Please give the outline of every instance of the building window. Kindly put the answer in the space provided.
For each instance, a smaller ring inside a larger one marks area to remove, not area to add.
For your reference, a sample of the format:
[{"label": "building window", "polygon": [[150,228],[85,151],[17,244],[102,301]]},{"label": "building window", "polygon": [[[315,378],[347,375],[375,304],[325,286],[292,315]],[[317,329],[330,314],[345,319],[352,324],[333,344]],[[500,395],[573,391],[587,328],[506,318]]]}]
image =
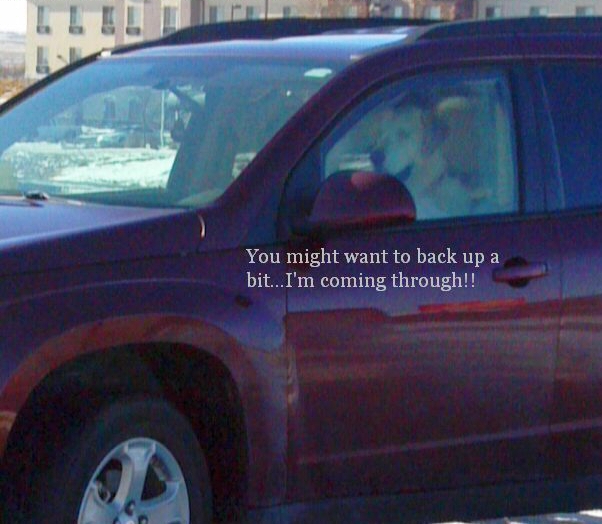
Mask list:
[{"label": "building window", "polygon": [[225,20],[225,12],[223,6],[209,6],[209,22],[212,23],[221,22]]},{"label": "building window", "polygon": [[75,26],[81,26],[82,24],[82,8],[78,6],[71,6],[70,9],[70,25]]},{"label": "building window", "polygon": [[283,18],[290,18],[292,15],[292,8],[289,6],[284,6],[283,9]]},{"label": "building window", "polygon": [[126,34],[135,36],[141,34],[141,12],[139,7],[135,6],[127,6],[127,19]]},{"label": "building window", "polygon": [[81,59],[82,57],[82,52],[81,48],[77,47],[70,47],[69,50],[69,63],[72,63],[77,61]]},{"label": "building window", "polygon": [[595,11],[593,6],[577,6],[576,9],[576,16],[593,16],[595,15]]},{"label": "building window", "polygon": [[49,6],[38,6],[37,11],[37,34],[50,34],[49,15]]},{"label": "building window", "polygon": [[485,10],[485,18],[489,19],[500,18],[502,17],[502,7],[500,6],[487,6]]},{"label": "building window", "polygon": [[345,7],[345,16],[349,18],[357,18],[358,16],[358,6],[356,5],[350,5]]},{"label": "building window", "polygon": [[115,8],[112,6],[103,6],[102,17],[103,15],[103,25],[112,26],[116,25],[115,24]]},{"label": "building window", "polygon": [[106,35],[111,35],[115,33],[115,8],[112,6],[103,6],[102,11],[102,33]]},{"label": "building window", "polygon": [[177,20],[178,16],[178,11],[177,7],[163,7],[163,35],[166,35],[172,33],[177,30],[178,24]]},{"label": "building window", "polygon": [[40,74],[47,74],[50,72],[48,62],[49,52],[48,47],[43,47],[39,46],[37,49],[37,53],[36,72]]},{"label": "building window", "polygon": [[257,14],[254,6],[246,6],[245,11],[245,15],[247,20],[252,20],[257,18]]},{"label": "building window", "polygon": [[82,8],[78,6],[70,6],[70,20],[69,33],[74,34],[83,34]]},{"label": "building window", "polygon": [[403,18],[404,16],[404,7],[401,5],[395,5],[393,11],[393,17],[396,18]]},{"label": "building window", "polygon": [[441,11],[441,6],[436,6],[432,5],[434,6],[427,6],[425,9],[424,13],[424,17],[428,19],[441,19],[442,16]]},{"label": "building window", "polygon": [[547,16],[549,11],[547,6],[531,6],[529,10],[529,16]]}]

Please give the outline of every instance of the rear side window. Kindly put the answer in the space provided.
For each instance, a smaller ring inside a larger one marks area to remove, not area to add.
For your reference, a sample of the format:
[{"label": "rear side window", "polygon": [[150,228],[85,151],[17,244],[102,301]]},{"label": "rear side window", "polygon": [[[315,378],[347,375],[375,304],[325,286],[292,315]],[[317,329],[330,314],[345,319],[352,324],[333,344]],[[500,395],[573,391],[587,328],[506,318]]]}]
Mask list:
[{"label": "rear side window", "polygon": [[541,67],[556,138],[564,187],[566,208],[571,209],[602,206],[602,67],[590,64],[552,64]]}]

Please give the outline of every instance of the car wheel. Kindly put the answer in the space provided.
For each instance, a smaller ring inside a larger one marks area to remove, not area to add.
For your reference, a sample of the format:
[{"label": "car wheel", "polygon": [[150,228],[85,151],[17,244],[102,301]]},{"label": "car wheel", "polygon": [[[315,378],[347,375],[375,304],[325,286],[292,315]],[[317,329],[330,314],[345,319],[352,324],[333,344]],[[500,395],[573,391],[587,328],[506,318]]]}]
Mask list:
[{"label": "car wheel", "polygon": [[50,438],[52,449],[44,454],[50,461],[34,473],[31,491],[26,497],[25,520],[28,524],[44,522],[90,524],[211,524],[211,489],[206,461],[192,428],[184,417],[166,402],[159,400],[123,400],[82,417],[70,417],[71,423],[61,438]]}]

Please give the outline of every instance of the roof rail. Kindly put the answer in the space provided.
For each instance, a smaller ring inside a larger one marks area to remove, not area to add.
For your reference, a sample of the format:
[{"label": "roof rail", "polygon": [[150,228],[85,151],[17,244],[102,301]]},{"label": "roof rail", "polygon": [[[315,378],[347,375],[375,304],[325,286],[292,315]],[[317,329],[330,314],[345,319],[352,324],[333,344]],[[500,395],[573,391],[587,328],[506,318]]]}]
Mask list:
[{"label": "roof rail", "polygon": [[428,19],[382,18],[283,18],[266,20],[251,20],[215,23],[186,27],[159,39],[122,46],[115,49],[112,53],[117,54],[138,49],[163,45],[170,45],[187,44],[238,39],[272,39],[290,36],[299,36],[314,35],[336,31],[351,31],[358,32],[374,30],[378,28],[406,27],[411,26],[424,26],[435,22]]},{"label": "roof rail", "polygon": [[331,31],[373,29],[383,27],[421,26],[431,23],[429,20],[413,19],[387,18],[284,18],[280,19],[240,21],[200,25],[185,28],[170,34],[159,40],[160,43],[171,44],[203,42],[245,38],[258,39],[269,39],[292,36],[314,35]]},{"label": "roof rail", "polygon": [[459,37],[528,34],[588,33],[602,33],[602,17],[526,17],[524,18],[509,18],[505,19],[461,21],[433,25],[424,29],[417,39],[438,39]]}]

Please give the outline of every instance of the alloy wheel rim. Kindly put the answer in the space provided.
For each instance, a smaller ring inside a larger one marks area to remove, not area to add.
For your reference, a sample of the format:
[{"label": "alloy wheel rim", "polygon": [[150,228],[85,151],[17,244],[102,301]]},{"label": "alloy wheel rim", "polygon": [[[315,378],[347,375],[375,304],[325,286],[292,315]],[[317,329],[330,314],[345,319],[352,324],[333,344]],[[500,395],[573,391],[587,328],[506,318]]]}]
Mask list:
[{"label": "alloy wheel rim", "polygon": [[100,463],[87,485],[81,501],[77,523],[82,524],[190,524],[189,497],[183,473],[173,454],[163,445],[157,441],[147,438],[134,438],[123,442],[113,448]]}]

